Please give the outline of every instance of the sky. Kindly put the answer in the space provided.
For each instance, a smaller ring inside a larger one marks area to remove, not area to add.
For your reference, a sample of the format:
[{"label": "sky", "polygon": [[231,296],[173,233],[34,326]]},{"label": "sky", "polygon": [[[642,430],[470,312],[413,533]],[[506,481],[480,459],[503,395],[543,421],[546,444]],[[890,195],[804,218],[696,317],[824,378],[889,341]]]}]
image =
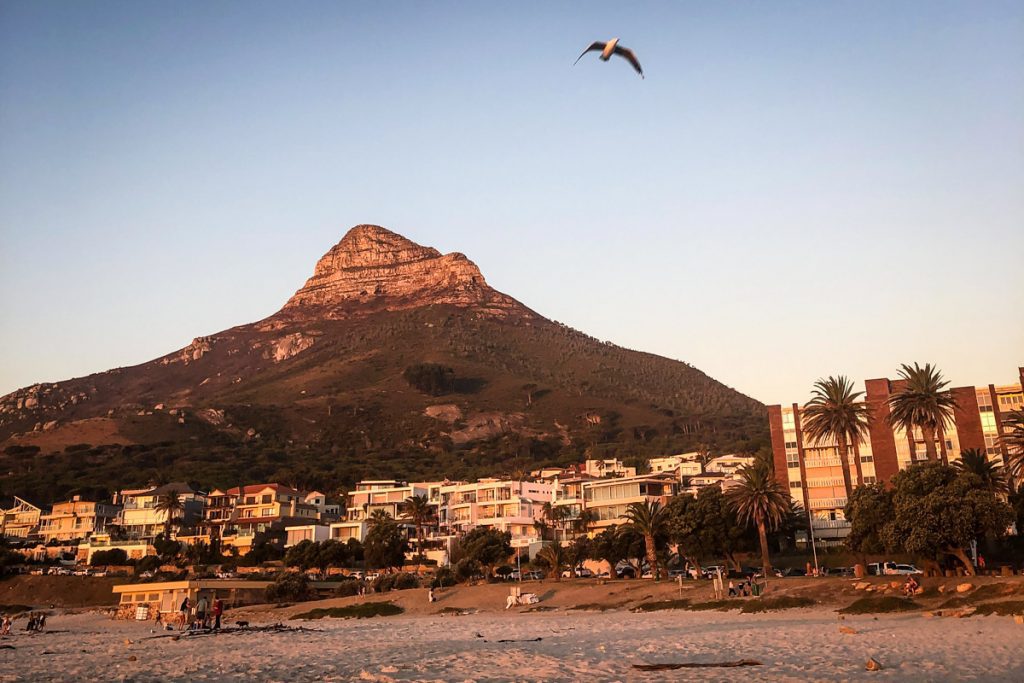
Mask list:
[{"label": "sky", "polygon": [[[2,0],[0,12],[0,392],[148,361],[212,333],[270,315],[308,278],[317,259],[357,223],[381,224],[419,243],[469,255],[491,284],[548,317],[614,343],[686,361],[764,403],[805,401],[816,378],[837,373],[860,379],[895,375],[900,362],[935,362],[955,385],[1009,383],[1024,360],[1024,2],[430,2],[62,2]],[[574,59],[590,42],[616,37],[636,52],[647,77],[641,80],[623,60]]]}]

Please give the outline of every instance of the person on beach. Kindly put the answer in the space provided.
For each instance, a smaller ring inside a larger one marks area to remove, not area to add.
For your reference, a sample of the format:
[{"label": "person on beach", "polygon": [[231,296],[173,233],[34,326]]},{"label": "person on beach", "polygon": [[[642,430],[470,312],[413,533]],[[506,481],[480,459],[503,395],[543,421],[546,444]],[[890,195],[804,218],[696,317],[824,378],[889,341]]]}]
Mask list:
[{"label": "person on beach", "polygon": [[207,618],[207,613],[208,603],[206,597],[201,596],[197,602],[196,607],[196,618],[201,628],[205,629],[208,625]]},{"label": "person on beach", "polygon": [[214,630],[221,630],[221,619],[223,612],[223,602],[220,598],[216,598],[213,603]]},{"label": "person on beach", "polygon": [[909,598],[915,595],[919,585],[915,578],[911,574],[904,585],[904,591],[905,595]]},{"label": "person on beach", "polygon": [[6,636],[10,634],[10,630],[12,623],[11,617],[9,615],[5,615],[0,623],[0,636]]},{"label": "person on beach", "polygon": [[181,624],[180,629],[183,631],[188,622],[188,617],[191,606],[189,597],[187,595],[181,604],[180,609],[180,615]]},{"label": "person on beach", "polygon": [[435,602],[436,600],[433,587],[428,588],[428,602],[431,603]]},{"label": "person on beach", "polygon": [[738,595],[734,581],[730,579],[728,586],[728,593],[729,597],[735,597]]}]

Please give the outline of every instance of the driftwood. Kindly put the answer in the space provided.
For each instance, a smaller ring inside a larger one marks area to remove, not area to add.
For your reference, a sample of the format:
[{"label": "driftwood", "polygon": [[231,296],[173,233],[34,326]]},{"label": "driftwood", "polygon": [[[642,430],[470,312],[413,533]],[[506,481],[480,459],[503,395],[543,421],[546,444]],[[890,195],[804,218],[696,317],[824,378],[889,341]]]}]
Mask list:
[{"label": "driftwood", "polygon": [[494,642],[501,643],[506,643],[529,642],[537,642],[542,641],[542,637],[537,637],[529,639],[501,639]]},{"label": "driftwood", "polygon": [[706,663],[700,662],[675,663],[655,664],[634,664],[633,668],[643,671],[673,670],[687,668],[723,668],[753,666],[759,666],[763,663],[757,660],[745,659],[722,662],[710,662]]}]

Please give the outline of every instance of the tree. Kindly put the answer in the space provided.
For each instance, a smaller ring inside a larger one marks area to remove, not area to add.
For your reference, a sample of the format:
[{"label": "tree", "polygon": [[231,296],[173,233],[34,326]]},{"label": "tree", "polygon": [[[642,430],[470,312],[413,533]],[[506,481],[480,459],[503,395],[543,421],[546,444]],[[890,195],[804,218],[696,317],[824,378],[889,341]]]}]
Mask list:
[{"label": "tree", "polygon": [[439,396],[451,391],[454,385],[454,370],[449,367],[434,363],[419,363],[406,368],[403,373],[403,378],[413,387],[432,396]]},{"label": "tree", "polygon": [[1003,433],[1000,437],[1000,442],[1007,452],[1006,466],[1008,482],[1013,489],[1016,483],[1024,474],[1024,409],[1019,409],[1009,413],[1004,422]]},{"label": "tree", "polygon": [[172,525],[185,509],[184,503],[179,498],[172,490],[160,496],[154,507],[154,511],[164,513],[165,517],[165,527],[164,532],[165,538],[170,538]]},{"label": "tree", "polygon": [[969,473],[975,475],[981,482],[983,487],[992,492],[1007,492],[1007,479],[1003,467],[987,458],[985,452],[979,449],[966,449],[961,452],[961,458],[952,465],[958,473]]},{"label": "tree", "polygon": [[379,520],[369,528],[363,544],[364,556],[367,565],[372,568],[385,570],[403,565],[408,547],[407,540],[399,527],[388,515],[387,519]]},{"label": "tree", "polygon": [[370,529],[383,524],[389,524],[394,522],[394,518],[386,510],[378,508],[371,513],[367,520],[367,527]]},{"label": "tree", "polygon": [[[815,382],[811,400],[804,404],[801,423],[804,433],[819,443],[833,440],[837,444],[847,501],[852,494],[852,488],[849,453],[851,445],[856,453],[857,445],[868,430],[869,407],[860,399],[863,393],[854,391],[853,384],[845,375],[826,379],[819,379]],[[861,480],[859,458],[856,464],[859,481]]]},{"label": "tree", "polygon": [[543,547],[537,554],[536,559],[548,567],[548,577],[560,582],[562,569],[565,565],[566,561],[565,553],[563,547],[556,541]]},{"label": "tree", "polygon": [[[890,423],[913,435],[915,427],[920,429],[924,438],[928,460],[933,461],[938,460],[935,441],[937,437],[943,439],[945,424],[951,420],[956,403],[951,394],[943,390],[950,382],[943,380],[940,370],[930,364],[920,367],[916,362],[912,367],[906,364],[901,365],[899,374],[906,384],[904,388],[889,398]],[[948,463],[944,447],[942,453],[942,464]]]},{"label": "tree", "polygon": [[122,566],[126,564],[128,560],[127,553],[122,548],[113,548],[113,549],[98,551],[93,553],[90,562],[91,566],[100,566],[109,565]]},{"label": "tree", "polygon": [[421,563],[424,556],[425,535],[424,529],[434,521],[434,510],[426,495],[414,495],[405,499],[403,506],[404,516],[414,524],[416,530],[417,554]]},{"label": "tree", "polygon": [[466,533],[460,540],[460,545],[464,558],[476,563],[483,567],[485,571],[485,576],[488,581],[492,580],[494,567],[506,561],[512,553],[511,540],[511,533],[483,527],[477,527]]},{"label": "tree", "polygon": [[627,550],[623,536],[618,533],[614,525],[597,534],[592,540],[589,558],[598,561],[606,561],[610,566],[610,578],[617,578],[616,566],[627,557]]},{"label": "tree", "polygon": [[754,525],[757,529],[762,559],[763,576],[771,576],[771,566],[768,546],[767,531],[777,529],[791,509],[791,498],[766,466],[749,466],[740,470],[737,482],[726,494],[741,524]]},{"label": "tree", "polygon": [[660,503],[656,501],[632,502],[626,509],[624,516],[635,530],[643,535],[646,553],[646,558],[656,581],[661,581],[661,568],[658,559],[656,537],[662,534],[665,529],[666,514]]},{"label": "tree", "polygon": [[326,574],[329,568],[334,568],[343,567],[348,564],[350,557],[347,546],[336,539],[329,539],[320,543],[319,551],[317,557],[317,565],[322,574]]},{"label": "tree", "polygon": [[893,506],[892,493],[881,483],[859,486],[849,498],[844,510],[844,516],[850,523],[850,531],[844,542],[851,551],[860,555],[863,565],[867,564],[867,555],[885,552],[886,548],[884,530],[893,517]]},{"label": "tree", "polygon": [[749,528],[737,521],[735,512],[718,485],[701,488],[696,496],[686,494],[674,497],[666,507],[667,520],[666,525],[670,541],[678,545],[678,554],[692,565],[699,567],[703,559],[710,557],[723,557],[737,570],[741,567],[734,554],[752,545],[752,540]]},{"label": "tree", "polygon": [[975,570],[965,551],[971,542],[986,535],[996,538],[1002,537],[1013,520],[1013,512],[1010,506],[984,487],[980,479],[972,473],[959,471],[949,466],[930,462],[911,467],[898,473],[892,478],[893,514],[883,531],[883,539],[889,550],[900,548],[907,552],[927,557],[934,557],[940,553],[949,554],[959,560],[968,574],[973,575]]}]

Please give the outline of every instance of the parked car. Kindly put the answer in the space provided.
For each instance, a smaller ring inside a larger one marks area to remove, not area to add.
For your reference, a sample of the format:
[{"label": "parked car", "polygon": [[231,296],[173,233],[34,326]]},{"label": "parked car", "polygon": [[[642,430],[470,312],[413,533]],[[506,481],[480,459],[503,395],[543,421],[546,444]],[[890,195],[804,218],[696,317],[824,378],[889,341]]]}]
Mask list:
[{"label": "parked car", "polygon": [[636,577],[636,571],[634,567],[630,566],[626,566],[616,570],[616,574],[618,578],[623,579],[627,578],[631,579]]},{"label": "parked car", "polygon": [[924,573],[911,564],[900,564],[890,561],[878,563],[873,563],[868,566],[869,573],[876,575],[898,575],[921,574]]},{"label": "parked car", "polygon": [[579,567],[574,571],[571,569],[567,569],[562,572],[562,578],[572,578],[576,577],[581,578],[591,578],[595,575],[590,570],[584,567]]},{"label": "parked car", "polygon": [[727,567],[722,566],[718,565],[712,565],[701,568],[705,578],[710,579],[715,577],[720,569],[723,576],[727,575],[728,571]]},{"label": "parked car", "polygon": [[540,580],[544,578],[544,573],[540,571],[535,570],[529,571],[523,574],[523,580]]},{"label": "parked car", "polygon": [[687,577],[686,569],[668,569],[668,577],[673,579],[680,577]]}]

